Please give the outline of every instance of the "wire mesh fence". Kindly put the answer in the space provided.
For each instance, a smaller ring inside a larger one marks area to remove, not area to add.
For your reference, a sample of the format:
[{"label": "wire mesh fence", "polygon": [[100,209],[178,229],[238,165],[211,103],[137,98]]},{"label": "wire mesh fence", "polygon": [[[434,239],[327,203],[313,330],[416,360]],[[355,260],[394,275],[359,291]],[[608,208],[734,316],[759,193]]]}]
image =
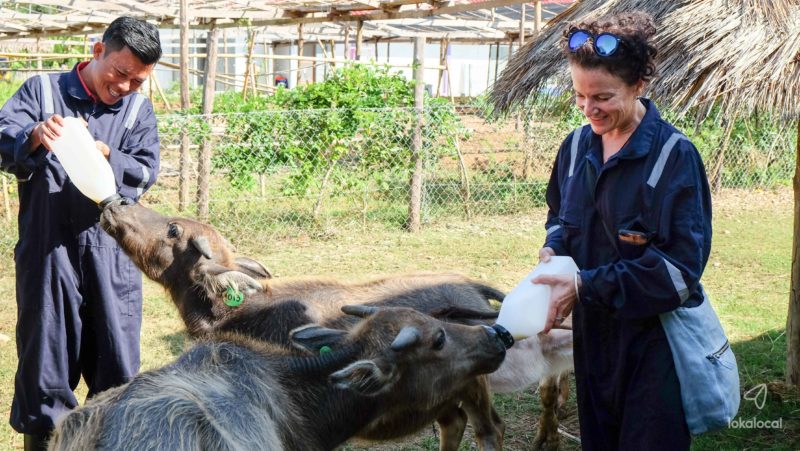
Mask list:
[{"label": "wire mesh fence", "polygon": [[[545,119],[534,113],[512,115],[501,120],[491,118],[479,103],[456,107],[449,103],[426,107],[421,113],[413,108],[369,109],[280,110],[206,115],[164,115],[159,118],[161,145],[161,172],[158,182],[143,198],[148,205],[167,214],[202,217],[246,249],[276,236],[321,235],[361,231],[371,227],[402,228],[407,224],[410,208],[410,181],[415,170],[415,154],[422,160],[422,193],[419,208],[422,226],[455,217],[467,220],[476,216],[521,214],[545,207],[544,194],[554,156],[563,138],[576,124],[568,120]],[[732,131],[727,145],[723,145],[724,130],[687,132],[706,162],[709,178],[715,188],[758,189],[789,185],[794,169],[794,131],[772,123],[743,125]],[[2,175],[0,255],[10,255],[17,238],[16,215],[16,183],[9,175]],[[204,147],[210,151],[210,173],[206,183],[198,169]],[[185,135],[189,146],[188,159],[181,165],[181,142]],[[208,209],[198,208],[198,195],[207,189]]]}]

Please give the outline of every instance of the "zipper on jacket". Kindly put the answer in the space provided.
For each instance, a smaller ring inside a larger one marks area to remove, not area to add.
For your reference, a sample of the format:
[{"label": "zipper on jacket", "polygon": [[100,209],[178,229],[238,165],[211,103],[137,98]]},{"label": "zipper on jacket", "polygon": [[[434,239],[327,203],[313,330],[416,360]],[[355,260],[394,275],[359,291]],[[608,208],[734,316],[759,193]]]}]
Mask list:
[{"label": "zipper on jacket", "polygon": [[715,361],[719,361],[720,357],[728,350],[730,346],[728,341],[727,339],[720,349],[706,356],[707,359],[713,362]]}]

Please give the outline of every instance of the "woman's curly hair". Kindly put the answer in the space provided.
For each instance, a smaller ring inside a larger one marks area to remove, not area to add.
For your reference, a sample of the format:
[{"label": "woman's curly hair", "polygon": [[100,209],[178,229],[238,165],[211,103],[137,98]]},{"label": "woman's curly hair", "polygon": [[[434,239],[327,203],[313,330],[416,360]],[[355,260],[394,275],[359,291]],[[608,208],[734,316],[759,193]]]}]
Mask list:
[{"label": "woman's curly hair", "polygon": [[[562,51],[571,63],[586,68],[603,68],[612,74],[617,76],[630,86],[641,80],[649,83],[656,73],[655,60],[657,49],[647,41],[656,33],[655,22],[649,14],[642,12],[632,12],[620,14],[604,16],[594,20],[584,21],[570,25],[564,30],[561,45]],[[574,52],[570,51],[568,42],[570,34],[576,30],[585,30],[594,35],[606,32],[613,34],[620,38],[621,45],[612,55],[604,57],[596,54],[592,44],[583,45]]]}]

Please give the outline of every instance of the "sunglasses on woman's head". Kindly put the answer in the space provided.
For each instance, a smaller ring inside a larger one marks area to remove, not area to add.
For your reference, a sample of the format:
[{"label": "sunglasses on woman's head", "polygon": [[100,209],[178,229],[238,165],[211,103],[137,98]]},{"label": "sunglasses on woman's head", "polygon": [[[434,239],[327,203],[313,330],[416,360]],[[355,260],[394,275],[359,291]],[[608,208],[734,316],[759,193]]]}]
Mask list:
[{"label": "sunglasses on woman's head", "polygon": [[595,35],[585,30],[580,29],[572,31],[569,35],[568,42],[569,50],[574,53],[591,39],[593,43],[593,49],[598,56],[607,57],[615,53],[622,41],[619,37],[611,33],[605,32]]}]

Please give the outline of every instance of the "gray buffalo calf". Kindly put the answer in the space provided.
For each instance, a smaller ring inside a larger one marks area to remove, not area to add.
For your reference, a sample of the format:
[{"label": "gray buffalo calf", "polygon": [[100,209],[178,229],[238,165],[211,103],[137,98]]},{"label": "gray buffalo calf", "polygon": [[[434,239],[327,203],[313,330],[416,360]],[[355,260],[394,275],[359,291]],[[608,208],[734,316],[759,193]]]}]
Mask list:
[{"label": "gray buffalo calf", "polygon": [[416,414],[420,406],[437,406],[440,399],[460,390],[478,375],[494,371],[504,359],[505,347],[492,328],[444,323],[408,308],[382,309],[354,306],[347,311],[367,318],[346,331],[307,325],[291,332],[293,345],[318,353],[315,357],[294,354],[284,346],[267,343],[237,334],[221,334],[212,341],[201,341],[168,366],[140,374],[127,384],[103,393],[61,419],[50,444],[50,450],[112,449],[117,450],[328,450],[333,449],[388,412],[409,415]]},{"label": "gray buffalo calf", "polygon": [[[291,329],[310,323],[317,323],[330,327],[345,328],[353,325],[353,319],[340,313],[341,306],[350,303],[378,306],[397,306],[410,307],[436,317],[466,324],[487,323],[497,315],[487,299],[502,300],[503,292],[456,274],[412,274],[388,277],[363,283],[350,283],[318,278],[270,279],[270,272],[255,260],[235,256],[231,245],[212,226],[184,218],[169,218],[138,204],[123,202],[108,206],[100,217],[103,228],[116,239],[138,267],[150,278],[164,286],[170,294],[192,336],[199,337],[222,332],[235,332],[277,343],[286,343]],[[441,397],[441,406],[429,409],[441,413],[437,420],[442,430],[440,450],[457,450],[469,417],[481,450],[502,449],[503,424],[491,404],[491,395],[486,377],[476,377],[470,387],[450,398]],[[528,338],[519,342],[507,352],[506,362],[497,373],[490,375],[492,389],[499,392],[513,391],[527,387],[572,365],[572,336],[570,331],[553,331],[548,336]],[[364,428],[358,435],[368,439],[390,439],[398,436],[390,434],[400,430],[409,432],[425,427],[426,411],[419,414],[398,416],[388,411],[381,420]],[[240,294],[240,303],[230,304],[230,291]],[[286,303],[293,305],[292,309],[277,308]]]}]

